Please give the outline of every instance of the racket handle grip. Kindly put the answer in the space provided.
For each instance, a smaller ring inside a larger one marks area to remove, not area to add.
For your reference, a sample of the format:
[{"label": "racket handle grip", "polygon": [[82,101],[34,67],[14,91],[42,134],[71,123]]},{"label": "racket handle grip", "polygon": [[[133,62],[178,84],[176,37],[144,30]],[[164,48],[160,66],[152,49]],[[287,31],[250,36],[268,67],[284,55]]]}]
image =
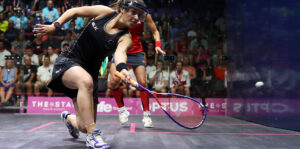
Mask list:
[{"label": "racket handle grip", "polygon": [[[120,78],[124,78],[124,75],[117,71],[116,70],[115,75]],[[130,84],[136,87],[138,86],[136,81],[135,81],[132,79],[130,79]]]}]

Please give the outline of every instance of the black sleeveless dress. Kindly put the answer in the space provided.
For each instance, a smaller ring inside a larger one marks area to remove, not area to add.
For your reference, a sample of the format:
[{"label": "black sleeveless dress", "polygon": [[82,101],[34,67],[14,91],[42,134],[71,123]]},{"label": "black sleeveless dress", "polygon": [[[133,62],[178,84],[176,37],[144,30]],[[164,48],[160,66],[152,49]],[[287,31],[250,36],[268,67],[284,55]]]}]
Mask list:
[{"label": "black sleeveless dress", "polygon": [[56,60],[53,71],[52,76],[52,80],[48,85],[53,91],[63,93],[71,98],[73,98],[77,96],[78,89],[70,89],[64,86],[62,82],[62,76],[65,71],[74,66],[80,66],[88,72],[92,76],[94,83],[94,100],[98,102],[97,89],[98,74],[102,62],[106,56],[111,56],[116,50],[119,39],[125,34],[129,33],[127,28],[115,34],[110,34],[105,31],[106,25],[117,15],[116,11],[110,14],[103,17],[91,20],[81,33],[78,38],[67,50],[62,52]]}]

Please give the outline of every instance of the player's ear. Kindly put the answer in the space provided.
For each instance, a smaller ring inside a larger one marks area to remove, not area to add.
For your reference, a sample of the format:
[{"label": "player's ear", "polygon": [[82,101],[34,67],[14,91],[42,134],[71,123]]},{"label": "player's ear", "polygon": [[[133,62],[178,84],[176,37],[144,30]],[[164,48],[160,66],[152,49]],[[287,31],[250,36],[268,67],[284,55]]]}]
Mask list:
[{"label": "player's ear", "polygon": [[126,10],[124,8],[120,8],[120,13],[124,14]]}]

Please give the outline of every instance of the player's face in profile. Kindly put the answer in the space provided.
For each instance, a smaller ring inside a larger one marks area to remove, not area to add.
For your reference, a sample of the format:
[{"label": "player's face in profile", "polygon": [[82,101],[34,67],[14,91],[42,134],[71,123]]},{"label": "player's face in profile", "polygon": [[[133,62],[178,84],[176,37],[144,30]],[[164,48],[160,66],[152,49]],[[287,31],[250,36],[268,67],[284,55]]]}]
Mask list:
[{"label": "player's face in profile", "polygon": [[144,21],[145,17],[145,12],[139,9],[135,8],[129,8],[123,11],[125,11],[124,15],[125,13],[125,19],[128,24],[129,27],[132,27],[133,26],[140,21]]}]

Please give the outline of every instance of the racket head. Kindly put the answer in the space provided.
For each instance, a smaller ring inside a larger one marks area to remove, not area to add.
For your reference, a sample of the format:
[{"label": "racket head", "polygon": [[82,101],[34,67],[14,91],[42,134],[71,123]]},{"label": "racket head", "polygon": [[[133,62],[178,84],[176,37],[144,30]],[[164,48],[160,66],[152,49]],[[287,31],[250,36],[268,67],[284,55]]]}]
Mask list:
[{"label": "racket head", "polygon": [[[180,126],[187,129],[195,129],[201,126],[204,122],[206,118],[207,112],[207,111],[204,105],[199,101],[191,97],[186,96],[178,94],[168,93],[157,93],[150,90],[144,87],[132,79],[130,79],[130,84],[142,90],[146,91],[153,96],[161,107],[161,108],[166,114],[170,119]],[[119,77],[120,78],[125,78],[122,74],[117,71],[116,71],[115,75]],[[175,110],[173,106],[178,106],[176,107],[182,106],[178,104],[183,104],[183,109]]]},{"label": "racket head", "polygon": [[189,129],[195,129],[200,127],[204,122],[206,118],[207,112],[207,111],[204,105],[199,101],[191,97],[186,96],[178,94],[168,93],[157,93],[153,92],[152,94],[157,101],[161,105],[161,109],[165,112],[168,117],[178,125],[184,128]]}]

